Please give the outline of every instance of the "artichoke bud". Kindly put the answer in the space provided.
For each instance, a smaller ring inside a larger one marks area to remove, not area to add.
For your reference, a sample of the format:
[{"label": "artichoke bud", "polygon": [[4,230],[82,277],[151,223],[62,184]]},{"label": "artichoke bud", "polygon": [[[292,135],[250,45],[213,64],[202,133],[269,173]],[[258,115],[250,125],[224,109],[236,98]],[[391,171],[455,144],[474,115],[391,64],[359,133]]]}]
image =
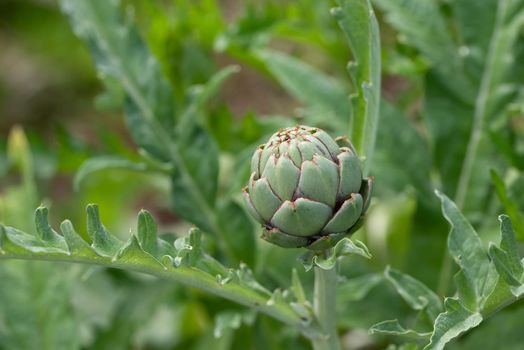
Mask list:
[{"label": "artichoke bud", "polygon": [[243,190],[243,196],[249,212],[263,227],[262,239],[283,247],[306,247],[313,250],[323,250],[331,247],[341,239],[352,234],[359,228],[370,200],[372,179],[363,177],[359,159],[351,142],[346,138],[338,138],[336,141],[321,129],[305,126],[297,126],[283,129],[272,135],[266,144],[259,146],[252,157],[250,182]]}]

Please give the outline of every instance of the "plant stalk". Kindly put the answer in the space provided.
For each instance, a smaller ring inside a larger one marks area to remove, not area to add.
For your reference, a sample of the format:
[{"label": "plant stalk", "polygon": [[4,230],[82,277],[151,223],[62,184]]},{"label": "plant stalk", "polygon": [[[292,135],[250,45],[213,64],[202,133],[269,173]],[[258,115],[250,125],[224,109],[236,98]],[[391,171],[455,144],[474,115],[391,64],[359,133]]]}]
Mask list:
[{"label": "plant stalk", "polygon": [[[314,350],[341,350],[337,331],[336,310],[336,291],[337,277],[336,266],[329,270],[325,270],[317,266],[314,269],[315,278],[314,287],[314,312],[320,327],[322,335],[317,338],[313,339],[313,346]],[[326,250],[324,254],[329,253]]]}]

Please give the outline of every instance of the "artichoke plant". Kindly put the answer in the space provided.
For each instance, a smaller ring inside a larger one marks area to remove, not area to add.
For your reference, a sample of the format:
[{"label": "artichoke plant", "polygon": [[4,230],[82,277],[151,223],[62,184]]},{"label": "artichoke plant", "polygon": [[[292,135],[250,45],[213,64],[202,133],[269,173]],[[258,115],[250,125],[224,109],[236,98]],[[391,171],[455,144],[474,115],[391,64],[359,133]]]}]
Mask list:
[{"label": "artichoke plant", "polygon": [[283,247],[306,247],[313,250],[321,250],[331,247],[342,238],[350,235],[360,227],[364,213],[369,205],[372,179],[363,177],[359,159],[353,146],[347,138],[332,139],[325,131],[314,127],[297,126],[283,129],[272,135],[266,144],[259,146],[252,157],[250,181],[242,191],[249,212],[263,227],[262,239]]}]

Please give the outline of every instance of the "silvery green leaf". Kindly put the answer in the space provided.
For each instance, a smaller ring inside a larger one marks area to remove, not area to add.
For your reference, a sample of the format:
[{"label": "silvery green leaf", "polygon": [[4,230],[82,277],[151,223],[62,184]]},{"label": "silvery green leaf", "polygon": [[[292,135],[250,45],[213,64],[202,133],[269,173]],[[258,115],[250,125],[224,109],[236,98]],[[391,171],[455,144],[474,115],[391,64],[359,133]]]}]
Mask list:
[{"label": "silvery green leaf", "polygon": [[128,127],[135,142],[149,153],[158,159],[169,160],[169,154],[156,133],[159,124],[166,130],[172,130],[175,108],[173,94],[170,84],[162,75],[159,63],[149,50],[136,29],[121,15],[118,0],[98,2],[87,2],[76,0],[60,1],[61,8],[68,16],[76,34],[88,44],[101,77],[109,77],[120,84],[127,95],[125,104],[126,110],[126,119]]},{"label": "silvery green leaf", "polygon": [[472,312],[468,310],[461,304],[459,300],[451,298],[447,298],[445,301],[445,311],[438,316],[435,322],[433,334],[431,335],[430,342],[423,350],[443,350],[446,344],[463,333],[479,325],[483,319],[481,314],[477,312]]},{"label": "silvery green leaf", "polygon": [[500,215],[499,219],[501,223],[500,230],[502,238],[499,247],[492,243],[489,248],[489,254],[494,263],[495,267],[500,275],[509,286],[514,296],[518,298],[522,296],[524,292],[524,267],[520,259],[515,235],[510,218],[506,215]]},{"label": "silvery green leaf", "polygon": [[452,201],[442,193],[436,192],[442,203],[442,211],[444,216],[451,225],[451,229],[448,238],[448,246],[449,252],[457,264],[459,265],[463,272],[465,281],[464,286],[470,289],[475,298],[476,303],[475,307],[478,308],[495,286],[491,277],[494,268],[490,262],[487,254],[478,235],[470,224]]}]

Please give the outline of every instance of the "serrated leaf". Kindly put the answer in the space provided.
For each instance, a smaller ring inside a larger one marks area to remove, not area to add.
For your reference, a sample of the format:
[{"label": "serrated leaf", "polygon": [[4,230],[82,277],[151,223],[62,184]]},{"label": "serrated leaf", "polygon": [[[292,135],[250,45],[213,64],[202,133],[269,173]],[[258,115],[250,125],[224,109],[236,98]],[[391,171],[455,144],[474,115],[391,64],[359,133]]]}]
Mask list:
[{"label": "serrated leaf", "polygon": [[395,288],[399,294],[414,310],[425,311],[430,320],[434,321],[443,309],[442,303],[440,297],[421,282],[408,275],[404,274],[399,271],[392,269],[388,267],[384,272],[385,277]]},{"label": "serrated leaf", "polygon": [[157,246],[157,226],[155,221],[151,213],[146,210],[141,210],[138,215],[137,230],[137,237],[141,247],[145,251],[153,256],[157,256],[158,247]]},{"label": "serrated leaf", "polygon": [[445,301],[445,312],[440,314],[435,321],[434,330],[429,343],[423,350],[443,350],[446,344],[463,333],[479,325],[483,319],[481,314],[477,312],[471,312],[464,307],[457,299],[447,298]]},{"label": "serrated leaf", "polygon": [[399,324],[398,320],[388,320],[376,324],[372,326],[369,330],[369,334],[379,334],[396,336],[400,337],[405,338],[410,341],[424,342],[428,340],[432,333],[421,333],[411,329],[406,329]]},{"label": "serrated leaf", "polygon": [[442,203],[442,211],[444,216],[451,225],[451,229],[448,238],[448,248],[450,254],[463,271],[467,285],[475,296],[477,307],[481,304],[482,300],[488,296],[494,286],[489,280],[490,272],[492,268],[488,256],[483,247],[481,240],[471,225],[451,200],[442,193],[436,192]]},{"label": "serrated leaf", "polygon": [[365,258],[370,259],[371,255],[368,249],[363,242],[356,240],[354,242],[350,239],[346,237],[339,241],[329,253],[325,257],[322,253],[310,251],[304,254],[299,258],[307,271],[311,270],[315,266],[316,266],[325,270],[330,270],[335,266],[338,259],[345,256],[358,255]]},{"label": "serrated leaf", "polygon": [[351,128],[351,139],[359,154],[366,157],[364,169],[364,174],[367,174],[372,161],[379,115],[380,101],[381,70],[380,38],[378,24],[373,9],[369,0],[337,0],[337,7],[332,9],[332,13],[348,40],[353,56],[354,61],[349,64],[349,71],[353,81],[354,91],[352,100],[353,106],[353,116]]},{"label": "serrated leaf", "polygon": [[97,254],[108,257],[112,257],[116,255],[124,243],[120,240],[109,233],[103,225],[100,219],[99,214],[98,206],[93,204],[87,205],[87,232],[92,241],[92,246]]},{"label": "serrated leaf", "polygon": [[136,163],[120,157],[118,156],[98,156],[87,160],[83,163],[75,174],[73,181],[74,187],[77,191],[80,187],[80,184],[90,175],[97,172],[111,169],[128,170],[138,172],[142,172],[147,170],[147,165],[144,163]]},{"label": "serrated leaf", "polygon": [[62,9],[68,16],[76,34],[88,44],[98,70],[102,77],[107,76],[116,80],[123,88],[128,96],[126,100],[126,116],[128,127],[135,142],[152,155],[161,160],[169,160],[169,155],[163,144],[164,140],[159,139],[157,132],[159,128],[163,128],[162,133],[172,130],[174,119],[174,101],[172,89],[167,81],[162,75],[158,62],[151,54],[135,28],[125,21],[120,12],[118,0],[98,2],[87,2],[80,0],[61,0],[60,4]]},{"label": "serrated leaf", "polygon": [[[61,225],[70,249],[64,250],[48,245],[38,237],[13,228],[0,225],[0,259],[54,260],[73,263],[81,263],[115,268],[144,273],[178,282],[222,297],[270,315],[288,324],[299,327],[306,327],[300,316],[285,299],[288,292],[282,292],[280,297],[263,287],[254,277],[252,272],[245,264],[241,264],[239,269],[227,269],[217,261],[203,252],[200,246],[200,231],[196,229],[175,247],[167,250],[168,243],[161,240],[158,246],[160,254],[173,252],[175,257],[181,251],[198,253],[186,255],[186,261],[191,264],[175,267],[173,255],[163,255],[160,261],[142,249],[137,237],[133,236],[124,244],[106,231],[99,219],[97,207],[93,205],[88,205],[88,233],[94,243],[90,247],[87,242],[81,243],[82,237],[76,234],[67,220]],[[217,280],[224,280],[224,283],[217,283]],[[108,255],[116,250],[115,254]]]}]

